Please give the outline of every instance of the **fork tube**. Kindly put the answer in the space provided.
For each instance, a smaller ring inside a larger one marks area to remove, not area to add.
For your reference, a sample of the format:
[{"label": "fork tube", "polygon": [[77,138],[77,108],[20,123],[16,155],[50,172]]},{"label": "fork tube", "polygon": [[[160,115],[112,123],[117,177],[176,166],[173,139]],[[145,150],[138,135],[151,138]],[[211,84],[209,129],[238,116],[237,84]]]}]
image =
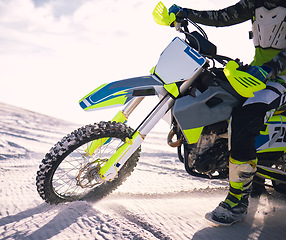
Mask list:
[{"label": "fork tube", "polygon": [[134,110],[141,102],[144,98],[145,97],[136,97],[130,101],[122,111],[124,114],[127,119]]},{"label": "fork tube", "polygon": [[173,105],[174,103],[174,99],[173,99],[168,95],[166,95],[158,104],[149,115],[141,124],[138,128],[138,130],[143,138],[147,137],[146,136],[153,128],[159,121],[168,111]]}]

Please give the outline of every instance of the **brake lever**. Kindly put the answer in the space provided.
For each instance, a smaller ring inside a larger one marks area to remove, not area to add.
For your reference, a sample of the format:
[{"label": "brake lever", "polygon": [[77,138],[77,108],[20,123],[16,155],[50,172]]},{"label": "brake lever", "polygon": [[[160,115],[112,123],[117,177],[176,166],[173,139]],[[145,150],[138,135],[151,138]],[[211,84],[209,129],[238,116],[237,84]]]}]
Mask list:
[{"label": "brake lever", "polygon": [[185,32],[189,33],[188,26],[187,28],[188,24],[188,21],[184,20],[186,19],[179,18],[181,19],[176,19],[178,20],[174,22],[174,25],[177,31],[184,33]]}]

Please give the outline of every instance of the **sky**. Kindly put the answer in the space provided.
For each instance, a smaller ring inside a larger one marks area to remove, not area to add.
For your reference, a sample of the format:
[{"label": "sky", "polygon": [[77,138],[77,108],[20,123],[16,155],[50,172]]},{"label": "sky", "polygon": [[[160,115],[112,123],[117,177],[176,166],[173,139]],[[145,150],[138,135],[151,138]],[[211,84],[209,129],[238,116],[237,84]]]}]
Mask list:
[{"label": "sky", "polygon": [[[81,109],[78,103],[80,99],[103,83],[134,77],[148,75],[151,68],[156,65],[160,54],[163,50],[175,36],[183,36],[172,28],[158,25],[153,21],[152,12],[159,0],[68,0],[0,0],[0,55],[1,77],[0,101],[51,116],[78,123],[88,123],[100,120],[110,120],[114,114],[114,110],[86,112]],[[217,45],[219,54],[241,59],[246,63],[250,62],[254,53],[252,43],[248,38],[248,32],[251,28],[251,23],[247,22],[236,26],[220,28],[210,27],[204,27],[210,41]],[[237,0],[202,1],[194,0],[162,1],[169,8],[174,2],[180,6],[196,9],[218,9],[234,4]]]}]

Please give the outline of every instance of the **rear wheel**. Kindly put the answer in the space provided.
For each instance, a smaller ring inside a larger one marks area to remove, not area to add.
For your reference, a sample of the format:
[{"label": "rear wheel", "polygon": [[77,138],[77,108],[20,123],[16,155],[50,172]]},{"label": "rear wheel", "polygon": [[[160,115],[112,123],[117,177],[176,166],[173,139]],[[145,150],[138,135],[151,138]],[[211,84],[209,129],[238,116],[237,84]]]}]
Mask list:
[{"label": "rear wheel", "polygon": [[[125,139],[131,134],[132,129],[121,123],[112,122],[100,122],[93,125],[88,125],[77,130],[66,136],[54,146],[41,162],[40,169],[37,173],[36,184],[39,195],[47,202],[51,204],[56,204],[62,202],[79,200],[80,199],[97,201],[114,190],[131,174],[138,162],[140,154],[140,146],[132,155],[121,169],[116,178],[108,182],[97,181],[96,177],[99,170],[122,144],[124,144]],[[94,140],[101,142],[91,157],[85,152]]]}]

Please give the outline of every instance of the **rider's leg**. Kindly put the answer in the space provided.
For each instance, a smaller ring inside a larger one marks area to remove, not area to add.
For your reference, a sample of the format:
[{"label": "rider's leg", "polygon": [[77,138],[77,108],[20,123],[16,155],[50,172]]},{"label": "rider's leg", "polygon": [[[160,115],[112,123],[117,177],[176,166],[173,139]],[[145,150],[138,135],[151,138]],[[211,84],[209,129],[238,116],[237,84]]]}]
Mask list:
[{"label": "rider's leg", "polygon": [[252,186],[253,175],[255,174],[257,161],[256,158],[255,137],[259,135],[259,131],[263,129],[265,113],[271,109],[276,108],[281,104],[281,97],[283,94],[278,91],[280,84],[273,84],[278,86],[274,89],[271,85],[271,88],[260,91],[254,97],[247,100],[242,107],[235,109],[232,115],[231,130],[231,154],[229,168],[229,175],[230,185],[229,192],[224,202],[223,202],[213,211],[207,214],[207,218],[215,222],[222,224],[229,225],[235,222],[242,220],[246,213],[247,213],[248,201]]},{"label": "rider's leg", "polygon": [[251,104],[245,104],[240,108],[236,109],[233,113],[231,125],[231,155],[229,161],[229,177],[230,185],[229,192],[225,201],[231,208],[242,203],[247,210],[248,203],[248,199],[252,189],[252,182],[256,169],[257,161],[255,143],[255,139],[259,134],[260,130],[262,130],[264,126],[264,117],[269,108],[269,105],[260,103],[253,103]]},{"label": "rider's leg", "polygon": [[[255,105],[254,104],[246,107],[237,108],[233,114],[231,122],[231,155],[229,161],[229,191],[225,200],[219,204],[217,208],[206,216],[208,219],[221,224],[229,225],[235,222],[242,220],[245,215],[246,215],[248,206],[248,200],[252,187],[252,180],[256,170],[257,161],[255,147],[255,137],[259,134],[259,130],[263,127],[264,121],[264,114],[259,114]],[[257,106],[263,113],[264,106]]]},{"label": "rider's leg", "polygon": [[252,183],[253,177],[256,171],[257,159],[255,159],[247,161],[238,161],[230,157],[229,162],[229,192],[224,202],[227,204],[232,208],[240,205],[241,203],[241,212],[242,211],[246,212],[248,205],[248,199],[252,189]]}]

